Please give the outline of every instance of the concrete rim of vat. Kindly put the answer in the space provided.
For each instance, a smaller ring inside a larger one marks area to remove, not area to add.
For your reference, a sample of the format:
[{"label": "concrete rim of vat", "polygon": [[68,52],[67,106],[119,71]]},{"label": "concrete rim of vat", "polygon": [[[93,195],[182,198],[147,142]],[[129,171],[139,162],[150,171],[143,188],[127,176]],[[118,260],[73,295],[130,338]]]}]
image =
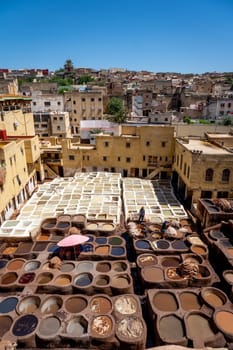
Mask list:
[{"label": "concrete rim of vat", "polygon": [[53,313],[53,311],[49,312],[51,306],[55,305],[56,306],[56,310],[58,310],[62,307],[63,303],[63,299],[59,296],[55,295],[51,296],[49,296],[45,298],[41,304],[40,308],[40,312],[43,314],[48,314]]},{"label": "concrete rim of vat", "polygon": [[[19,315],[28,313],[27,309],[27,306],[31,304],[35,306],[35,311],[40,307],[41,299],[39,296],[34,296],[36,295],[32,296],[24,297],[18,304],[16,310]],[[31,310],[30,313],[32,313]]]},{"label": "concrete rim of vat", "polygon": [[[233,270],[225,270],[223,273],[223,277],[226,282],[231,285],[233,285]],[[230,277],[232,278],[229,278]]]},{"label": "concrete rim of vat", "polygon": [[[203,287],[201,290],[201,296],[203,300],[206,304],[212,308],[216,308],[222,306],[223,306],[227,303],[228,299],[225,293],[221,290],[217,288],[211,286],[209,287]],[[222,303],[221,305],[214,305],[214,303],[211,303],[209,299],[207,297],[208,293],[209,295],[210,293],[219,298]]]}]

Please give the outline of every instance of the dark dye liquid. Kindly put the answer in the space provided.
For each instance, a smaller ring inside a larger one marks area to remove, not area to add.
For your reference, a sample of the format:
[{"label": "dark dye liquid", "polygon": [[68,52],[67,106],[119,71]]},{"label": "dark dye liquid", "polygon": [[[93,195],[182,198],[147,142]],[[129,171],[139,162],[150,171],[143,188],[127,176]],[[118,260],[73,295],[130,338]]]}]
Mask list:
[{"label": "dark dye liquid", "polygon": [[125,253],[125,249],[122,247],[112,247],[111,250],[111,255],[118,256],[120,256],[124,254]]},{"label": "dark dye liquid", "polygon": [[30,283],[34,280],[35,276],[35,273],[27,273],[23,275],[22,275],[19,280],[19,283],[26,284]]},{"label": "dark dye liquid", "polygon": [[148,241],[144,240],[137,240],[135,243],[136,247],[139,249],[150,249],[150,245]]},{"label": "dark dye liquid", "polygon": [[97,237],[95,240],[96,243],[99,244],[106,244],[107,243],[107,239],[104,237]]},{"label": "dark dye liquid", "polygon": [[171,243],[172,248],[175,249],[180,250],[184,250],[188,249],[188,247],[184,241],[180,240],[175,240],[175,241]]},{"label": "dark dye liquid", "polygon": [[19,318],[15,323],[12,331],[13,335],[18,336],[25,336],[33,332],[36,328],[38,323],[38,318],[33,315],[29,315],[26,315]]},{"label": "dark dye liquid", "polygon": [[89,286],[87,285],[91,284],[92,280],[93,280],[93,276],[89,274],[83,274],[81,275],[76,278],[76,282],[75,282],[77,286],[82,286],[80,287]]},{"label": "dark dye liquid", "polygon": [[81,245],[81,251],[84,252],[93,252],[93,246],[90,244],[83,244],[85,245]]},{"label": "dark dye liquid", "polygon": [[51,244],[50,246],[49,244],[48,251],[49,252],[58,252],[60,248],[60,247],[55,244]]},{"label": "dark dye liquid", "polygon": [[4,268],[6,265],[8,261],[9,260],[0,260],[0,269]]},{"label": "dark dye liquid", "polygon": [[122,243],[122,239],[119,237],[110,237],[108,241],[110,245],[121,245]]},{"label": "dark dye liquid", "polygon": [[71,223],[67,222],[62,221],[58,223],[57,226],[58,229],[65,229],[69,228],[70,224]]},{"label": "dark dye liquid", "polygon": [[42,251],[46,249],[48,244],[49,243],[43,242],[39,242],[35,244],[33,248],[33,251]]},{"label": "dark dye liquid", "polygon": [[10,312],[14,310],[18,302],[18,299],[14,297],[10,297],[5,299],[0,303],[0,313],[6,313]]},{"label": "dark dye liquid", "polygon": [[157,240],[157,243],[156,241],[158,249],[168,249],[170,245],[169,242],[168,242],[165,240]]}]

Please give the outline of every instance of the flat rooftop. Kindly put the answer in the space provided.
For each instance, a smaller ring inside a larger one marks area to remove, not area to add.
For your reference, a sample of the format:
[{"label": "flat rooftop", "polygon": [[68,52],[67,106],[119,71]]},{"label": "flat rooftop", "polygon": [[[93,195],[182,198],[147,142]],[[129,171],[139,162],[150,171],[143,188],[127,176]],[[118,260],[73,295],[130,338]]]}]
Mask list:
[{"label": "flat rooftop", "polygon": [[232,155],[232,152],[213,144],[207,141],[194,139],[189,139],[189,142],[187,143],[183,143],[181,140],[181,142],[186,149],[192,152],[193,151],[202,151],[203,154],[207,154],[226,155]]}]

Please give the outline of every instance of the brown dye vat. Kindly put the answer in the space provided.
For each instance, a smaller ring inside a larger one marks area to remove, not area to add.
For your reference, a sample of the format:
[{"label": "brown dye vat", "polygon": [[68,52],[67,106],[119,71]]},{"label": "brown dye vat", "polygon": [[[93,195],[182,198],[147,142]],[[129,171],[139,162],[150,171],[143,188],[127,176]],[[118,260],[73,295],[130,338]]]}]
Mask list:
[{"label": "brown dye vat", "polygon": [[179,296],[180,301],[182,309],[186,311],[191,310],[199,310],[201,307],[201,305],[199,301],[198,297],[195,293],[189,292],[182,292]]},{"label": "brown dye vat", "polygon": [[97,246],[95,250],[95,253],[98,255],[108,255],[109,253],[109,246]]},{"label": "brown dye vat", "polygon": [[13,283],[17,280],[18,276],[17,274],[13,272],[8,272],[10,273],[7,273],[1,276],[1,284],[4,285],[8,285]]},{"label": "brown dye vat", "polygon": [[207,250],[204,246],[196,245],[192,245],[194,246],[190,246],[192,247],[190,248],[193,253],[194,251],[194,253],[199,255],[203,255],[207,254]]},{"label": "brown dye vat", "polygon": [[214,319],[216,326],[223,332],[232,339],[233,339],[233,313],[227,310],[220,310],[216,312],[215,311]]},{"label": "brown dye vat", "polygon": [[136,300],[133,296],[127,295],[123,295],[125,296],[118,296],[114,303],[114,309],[119,313],[125,315],[131,315],[137,312],[138,310],[138,304]]},{"label": "brown dye vat", "polygon": [[129,287],[130,283],[130,281],[129,276],[125,275],[118,275],[120,276],[113,277],[111,281],[112,286],[116,288],[119,288],[120,289]]},{"label": "brown dye vat", "polygon": [[117,272],[121,272],[126,271],[128,267],[126,263],[122,262],[114,262],[112,265],[112,269]]},{"label": "brown dye vat", "polygon": [[228,253],[230,257],[233,257],[233,248],[228,248],[227,251],[227,255]]},{"label": "brown dye vat", "polygon": [[163,270],[161,268],[155,267],[147,267],[142,269],[142,275],[145,280],[149,282],[159,282],[164,280]]},{"label": "brown dye vat", "polygon": [[201,295],[204,301],[210,306],[214,308],[215,308],[219,307],[223,305],[227,302],[227,298],[225,294],[220,290],[216,288],[212,287],[208,287],[210,288],[203,289],[201,292]]},{"label": "brown dye vat", "polygon": [[54,337],[58,332],[60,328],[61,324],[60,320],[57,317],[53,316],[52,316],[45,319],[42,319],[40,322],[39,328],[38,330],[40,334],[40,336],[45,337]]},{"label": "brown dye vat", "polygon": [[17,254],[25,254],[31,252],[31,251],[33,244],[32,242],[25,242],[21,244],[20,244],[15,252]]},{"label": "brown dye vat", "polygon": [[107,337],[111,335],[113,328],[113,322],[111,317],[106,315],[99,315],[101,316],[97,316],[92,319],[90,327],[91,333],[92,336],[95,337],[99,338],[100,337]]},{"label": "brown dye vat", "polygon": [[45,273],[47,272],[39,274],[36,280],[36,281],[39,285],[43,284],[47,284],[50,283],[53,278],[54,277],[52,273]]},{"label": "brown dye vat", "polygon": [[180,259],[177,257],[178,258],[174,257],[165,257],[167,258],[163,258],[161,264],[164,267],[178,267],[180,263]]},{"label": "brown dye vat", "polygon": [[4,336],[4,334],[8,332],[10,329],[13,322],[12,318],[8,316],[0,316],[0,338]]},{"label": "brown dye vat", "polygon": [[48,243],[46,242],[37,242],[33,247],[33,251],[42,251],[46,250]]},{"label": "brown dye vat", "polygon": [[142,268],[143,267],[156,265],[158,262],[157,258],[156,257],[156,256],[149,254],[143,254],[138,256],[137,261],[138,266]]},{"label": "brown dye vat", "polygon": [[38,241],[43,240],[41,241],[45,241],[49,240],[50,236],[50,234],[40,234],[37,238]]},{"label": "brown dye vat", "polygon": [[100,296],[97,296],[90,300],[89,305],[90,303],[90,309],[92,313],[99,314],[103,314],[111,312],[112,308],[112,305],[111,300],[108,299],[108,298]]},{"label": "brown dye vat", "polygon": [[188,314],[186,318],[186,322],[188,335],[194,342],[203,342],[203,343],[209,338],[214,336],[215,335],[212,329],[211,328],[209,321],[203,314],[194,313],[192,314]]},{"label": "brown dye vat", "polygon": [[31,297],[27,297],[22,300],[21,301],[18,306],[18,312],[21,314],[28,314],[33,313],[39,308],[40,304],[40,298],[37,296],[33,296]]},{"label": "brown dye vat", "polygon": [[109,272],[111,269],[111,264],[106,262],[102,262],[101,264],[101,262],[97,264],[96,269],[98,272]]},{"label": "brown dye vat", "polygon": [[44,314],[55,314],[62,306],[63,302],[62,298],[61,298],[57,296],[52,296],[48,298],[42,303],[42,304],[40,308],[41,313]]},{"label": "brown dye vat", "polygon": [[87,306],[87,304],[88,304],[86,299],[80,296],[69,297],[65,302],[65,307],[68,312],[73,313],[79,313],[83,311]]},{"label": "brown dye vat", "polygon": [[3,250],[2,254],[7,255],[14,254],[18,247],[14,246],[10,247],[12,246],[8,247],[7,247]]},{"label": "brown dye vat", "polygon": [[14,259],[12,260],[8,263],[7,268],[10,271],[15,271],[21,269],[25,262],[25,260],[23,259]]},{"label": "brown dye vat", "polygon": [[55,278],[54,285],[61,286],[65,286],[71,283],[71,276],[66,274],[62,274]]},{"label": "brown dye vat", "polygon": [[107,275],[98,275],[95,279],[94,284],[98,286],[104,286],[108,285],[110,281],[110,277]]},{"label": "brown dye vat", "polygon": [[182,320],[177,317],[178,316],[173,315],[169,315],[161,318],[158,323],[158,329],[161,339],[165,342],[173,342],[173,343],[182,341],[185,335],[185,332]]},{"label": "brown dye vat", "polygon": [[153,298],[153,303],[156,308],[161,311],[176,311],[178,308],[178,304],[175,295],[171,293],[167,292],[159,292],[155,294]]}]

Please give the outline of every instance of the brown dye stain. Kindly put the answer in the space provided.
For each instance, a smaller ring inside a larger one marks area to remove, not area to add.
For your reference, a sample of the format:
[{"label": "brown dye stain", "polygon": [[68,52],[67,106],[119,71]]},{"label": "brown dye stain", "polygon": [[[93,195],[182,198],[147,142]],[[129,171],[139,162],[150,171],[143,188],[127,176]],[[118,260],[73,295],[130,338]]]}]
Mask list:
[{"label": "brown dye stain", "polygon": [[102,314],[110,312],[112,308],[112,304],[111,303],[107,298],[101,297],[95,297],[91,302],[90,308],[93,313],[97,313]]},{"label": "brown dye stain", "polygon": [[50,235],[41,234],[37,239],[38,240],[44,240],[42,241],[47,240],[48,240],[50,236]]},{"label": "brown dye stain", "polygon": [[191,315],[189,315],[188,319],[187,317],[187,322],[190,335],[191,338],[193,339],[204,340],[206,339],[214,336],[214,334],[207,319],[201,315],[195,314]]},{"label": "brown dye stain", "polygon": [[30,313],[34,313],[37,309],[38,308],[36,304],[32,303],[31,303],[27,305],[23,308],[23,313],[27,314]]},{"label": "brown dye stain", "polygon": [[2,337],[8,330],[9,332],[9,330],[11,326],[13,321],[12,320],[9,316],[1,316],[0,319],[0,337]]},{"label": "brown dye stain", "polygon": [[16,270],[21,269],[24,263],[24,261],[22,260],[13,260],[9,262],[7,269],[11,271],[15,271]]},{"label": "brown dye stain", "polygon": [[201,307],[201,306],[198,300],[198,296],[196,294],[189,292],[183,292],[185,293],[181,293],[180,296],[179,296],[182,309],[187,310],[200,309]]},{"label": "brown dye stain", "polygon": [[169,316],[163,317],[160,322],[159,324],[159,328],[158,329],[161,336],[163,338],[166,340],[174,341],[179,340],[184,337],[184,330],[183,325],[180,319],[179,320],[176,316],[170,315]]},{"label": "brown dye stain", "polygon": [[87,305],[87,303],[86,299],[79,297],[72,297],[68,299],[65,304],[67,311],[71,313],[78,313],[85,309]]},{"label": "brown dye stain", "polygon": [[223,305],[224,304],[224,300],[219,296],[216,294],[212,292],[207,292],[204,294],[204,298],[206,302],[214,307],[218,307]]},{"label": "brown dye stain", "polygon": [[222,330],[226,333],[231,334],[233,334],[233,313],[226,311],[219,311],[216,315],[216,322],[217,326],[219,326],[221,330]]},{"label": "brown dye stain", "polygon": [[176,311],[178,307],[174,294],[163,292],[156,294],[153,299],[153,303],[156,308],[161,311]]},{"label": "brown dye stain", "polygon": [[4,249],[3,254],[11,254],[15,253],[15,252],[17,248],[18,247],[8,247]]},{"label": "brown dye stain", "polygon": [[202,255],[206,253],[206,252],[205,248],[198,246],[193,246],[192,249],[192,251],[196,253],[197,254]]},{"label": "brown dye stain", "polygon": [[30,252],[32,247],[33,243],[29,242],[25,243],[24,243],[20,245],[19,246],[16,251],[18,253],[26,253]]},{"label": "brown dye stain", "polygon": [[99,272],[107,272],[111,270],[111,265],[108,263],[104,263],[105,262],[101,263],[98,263],[96,267],[96,270]]},{"label": "brown dye stain", "polygon": [[46,274],[42,275],[44,274],[41,275],[38,277],[37,282],[39,284],[46,284],[50,282],[52,279],[54,277]]},{"label": "brown dye stain", "polygon": [[107,246],[99,246],[95,249],[95,253],[101,255],[107,255],[109,252],[109,247]]}]

